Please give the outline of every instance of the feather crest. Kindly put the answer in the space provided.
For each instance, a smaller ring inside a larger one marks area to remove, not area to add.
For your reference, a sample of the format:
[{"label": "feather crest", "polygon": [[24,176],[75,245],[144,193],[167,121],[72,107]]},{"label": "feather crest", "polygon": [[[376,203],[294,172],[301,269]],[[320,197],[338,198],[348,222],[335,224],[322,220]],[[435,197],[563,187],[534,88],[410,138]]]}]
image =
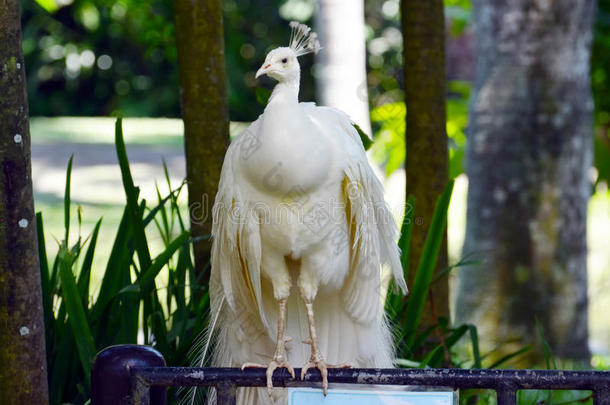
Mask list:
[{"label": "feather crest", "polygon": [[297,57],[300,56],[311,53],[317,54],[320,49],[321,49],[317,34],[311,31],[311,28],[304,24],[294,21],[290,21],[291,33],[289,46],[295,53]]}]

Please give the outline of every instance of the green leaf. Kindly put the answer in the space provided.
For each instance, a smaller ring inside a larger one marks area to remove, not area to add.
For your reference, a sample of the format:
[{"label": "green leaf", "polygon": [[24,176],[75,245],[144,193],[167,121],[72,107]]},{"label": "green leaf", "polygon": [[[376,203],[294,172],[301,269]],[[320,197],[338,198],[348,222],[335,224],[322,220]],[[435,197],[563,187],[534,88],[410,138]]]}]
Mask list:
[{"label": "green leaf", "polygon": [[394,360],[394,365],[403,368],[421,368],[422,366],[420,362],[412,361],[413,360],[399,358]]},{"label": "green leaf", "polygon": [[91,317],[93,322],[98,322],[107,310],[109,305],[116,294],[124,285],[122,279],[130,277],[130,265],[133,252],[128,246],[128,242],[131,236],[131,231],[129,223],[129,215],[126,207],[118,227],[118,228],[101,283],[97,299],[93,307]]},{"label": "green leaf", "polygon": [[500,366],[511,359],[516,357],[530,350],[531,348],[530,346],[526,346],[512,353],[510,353],[502,357],[487,368],[491,369],[496,368]]},{"label": "green leaf", "polygon": [[[410,243],[414,212],[414,200],[413,196],[410,196],[405,207],[405,212],[401,227],[400,236],[398,243],[401,253],[401,263],[405,280],[408,280],[408,266]],[[398,323],[398,319],[402,317],[406,308],[404,304],[406,298],[404,298],[391,289],[386,302],[386,311],[394,321],[394,323]]]},{"label": "green leaf", "polygon": [[414,283],[405,313],[404,325],[406,325],[407,330],[405,341],[406,347],[411,347],[414,342],[416,333],[428,295],[431,282],[433,278],[436,264],[447,221],[447,215],[450,199],[454,184],[454,180],[450,180],[437,202],[435,208],[415,277]]},{"label": "green leaf", "polygon": [[557,369],[557,366],[553,352],[545,336],[542,325],[536,315],[535,320],[537,330],[542,343],[544,356],[545,357],[546,365],[547,369]]},{"label": "green leaf", "polygon": [[59,9],[59,8],[57,4],[54,0],[35,0],[35,2],[45,10],[50,13],[53,13]]},{"label": "green leaf", "polygon": [[480,353],[479,345],[478,334],[476,326],[472,325],[468,325],[467,324],[472,344],[473,353],[474,361],[473,368],[478,369],[482,369],[482,361]]},{"label": "green leaf", "polygon": [[[52,298],[51,287],[49,284],[50,278],[46,249],[46,245],[44,237],[44,227],[42,217],[42,212],[36,213],[37,231],[38,250],[41,275],[41,283],[43,299],[48,299]],[[45,312],[51,310],[51,306],[49,302],[44,302]]]},{"label": "green leaf", "polygon": [[73,159],[74,155],[72,154],[69,160],[66,175],[66,181],[64,199],[64,218],[65,234],[64,239],[67,245],[69,239],[70,217],[70,211],[71,199],[70,195],[71,185],[71,175]]},{"label": "green leaf", "polygon": [[[154,269],[146,236],[143,215],[145,207],[145,201],[138,203],[139,190],[135,187],[131,173],[122,131],[122,119],[118,117],[115,127],[115,145],[127,201],[127,206],[134,244],[142,272],[141,277],[151,277],[145,279],[143,295],[143,328],[145,345],[150,343],[149,322],[158,348],[162,351],[168,350],[167,341],[167,329],[162,314],[162,307],[158,298],[154,277],[146,275],[154,273]],[[136,311],[136,308],[131,308],[131,311]]]},{"label": "green leaf", "polygon": [[367,150],[372,146],[373,142],[373,141],[360,127],[360,126],[355,123],[352,123],[353,127],[355,128],[359,135],[362,143],[365,150]]},{"label": "green leaf", "polygon": [[406,106],[404,102],[395,102],[393,103],[388,103],[374,108],[371,112],[371,121],[376,122],[382,122],[394,120],[399,120],[404,121],[406,118]]},{"label": "green leaf", "polygon": [[72,259],[67,251],[63,249],[59,252],[59,269],[62,291],[62,296],[65,303],[69,321],[72,328],[74,338],[76,342],[76,346],[85,376],[85,382],[89,385],[90,378],[91,362],[96,353],[94,341],[88,324],[84,309],[82,305],[82,300],[78,292],[76,281],[72,272]]},{"label": "green leaf", "polygon": [[398,243],[401,253],[401,262],[405,279],[408,279],[408,266],[410,249],[410,245],[415,207],[414,197],[412,194],[408,199],[405,208],[405,213],[401,227],[400,237]]},{"label": "green leaf", "polygon": [[141,273],[140,284],[145,292],[149,290],[150,286],[161,269],[165,266],[176,251],[188,240],[190,233],[186,231],[172,241],[168,246],[154,261],[150,266]]},{"label": "green leaf", "polygon": [[154,220],[154,218],[159,211],[161,211],[167,202],[173,200],[174,196],[172,191],[171,193],[164,198],[159,201],[158,205],[151,209],[148,213],[144,218],[142,222],[144,227],[148,226],[148,224]]},{"label": "green leaf", "polygon": [[462,325],[452,330],[450,335],[440,344],[426,357],[425,364],[434,367],[440,367],[443,361],[446,349],[447,351],[457,343],[469,330],[468,325]]},{"label": "green leaf", "polygon": [[271,95],[271,91],[263,87],[256,87],[255,92],[256,102],[263,106],[266,106]]},{"label": "green leaf", "polygon": [[481,260],[469,259],[472,257],[477,256],[477,253],[470,252],[463,257],[456,263],[451,265],[450,264],[447,268],[437,273],[432,282],[433,284],[439,281],[448,275],[454,270],[460,267],[467,266],[481,265]]},{"label": "green leaf", "polygon": [[443,347],[440,345],[436,347],[422,360],[420,364],[420,368],[424,368],[430,364],[433,360],[434,359],[438,357],[442,357],[443,353]]},{"label": "green leaf", "polygon": [[88,248],[86,252],[85,257],[82,264],[77,283],[79,292],[83,300],[83,305],[86,309],[88,305],[89,290],[91,270],[96,246],[97,239],[102,221],[101,217],[96,224],[92,233]]},{"label": "green leaf", "polygon": [[54,324],[53,311],[53,289],[50,283],[50,278],[44,233],[44,229],[42,217],[42,212],[36,213],[38,248],[41,281],[42,299],[44,318],[47,359],[47,363],[49,363],[51,359],[51,352],[53,349],[51,346],[52,339],[55,334],[53,328]]},{"label": "green leaf", "polygon": [[142,268],[148,268],[151,264],[151,259],[146,237],[145,230],[138,202],[139,189],[135,187],[131,173],[122,131],[122,118],[117,118],[115,129],[115,142],[116,150],[122,177],[123,184],[127,202],[127,206],[134,235],[135,248]]}]

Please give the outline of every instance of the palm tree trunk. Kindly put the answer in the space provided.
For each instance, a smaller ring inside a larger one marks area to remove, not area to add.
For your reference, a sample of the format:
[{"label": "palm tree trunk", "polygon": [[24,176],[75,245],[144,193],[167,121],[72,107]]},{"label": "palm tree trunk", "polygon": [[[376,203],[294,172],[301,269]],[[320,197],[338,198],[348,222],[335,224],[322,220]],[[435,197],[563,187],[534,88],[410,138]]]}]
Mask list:
[{"label": "palm tree trunk", "polygon": [[211,244],[209,237],[212,225],[212,208],[216,194],[224,156],[229,144],[229,124],[227,90],[225,66],[221,0],[175,0],[174,4],[183,119],[185,127],[185,145],[190,214],[192,235],[201,239],[194,244],[195,262],[200,285],[206,285],[209,278],[209,264]]},{"label": "palm tree trunk", "polygon": [[41,285],[32,189],[28,113],[18,0],[0,1],[0,246],[0,332],[0,404],[48,404],[48,393]]},{"label": "palm tree trunk", "polygon": [[[586,221],[587,203],[591,190],[586,174],[592,163],[592,101],[590,87],[589,63],[595,0],[570,0],[513,2],[476,0],[473,4],[476,39],[476,78],[469,123],[467,161],[469,183],[466,238],[464,252],[477,254],[483,264],[462,269],[456,313],[458,320],[477,323],[487,348],[512,340],[521,345],[535,343],[538,338],[536,317],[540,320],[548,342],[557,355],[586,362],[589,356],[587,341]],[[529,366],[543,359],[543,351],[540,344],[521,365]],[[509,352],[514,348],[507,344],[503,348]]]},{"label": "palm tree trunk", "polygon": [[[448,181],[448,156],[446,128],[445,36],[443,0],[402,0],[401,7],[404,44],[403,57],[405,88],[405,100],[407,109],[406,126],[406,197],[414,196],[415,206],[409,262],[408,284],[412,285],[416,269],[422,254],[424,244],[432,218],[436,202]],[[449,318],[448,293],[448,282],[445,276],[432,286],[422,322],[421,328],[425,329],[437,323],[438,317]],[[446,232],[436,266],[437,273],[447,268],[447,242]]]}]

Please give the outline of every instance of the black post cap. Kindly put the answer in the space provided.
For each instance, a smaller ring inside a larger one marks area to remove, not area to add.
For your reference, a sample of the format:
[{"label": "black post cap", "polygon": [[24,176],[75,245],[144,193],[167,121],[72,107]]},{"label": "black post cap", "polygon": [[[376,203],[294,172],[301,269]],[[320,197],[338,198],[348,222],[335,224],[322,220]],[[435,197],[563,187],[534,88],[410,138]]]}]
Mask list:
[{"label": "black post cap", "polygon": [[[91,375],[91,405],[120,405],[128,403],[130,391],[130,367],[162,367],[166,365],[164,358],[160,353],[151,347],[139,345],[116,345],[107,348],[98,353],[94,360]],[[150,405],[166,405],[166,387],[151,387],[150,394]]]}]

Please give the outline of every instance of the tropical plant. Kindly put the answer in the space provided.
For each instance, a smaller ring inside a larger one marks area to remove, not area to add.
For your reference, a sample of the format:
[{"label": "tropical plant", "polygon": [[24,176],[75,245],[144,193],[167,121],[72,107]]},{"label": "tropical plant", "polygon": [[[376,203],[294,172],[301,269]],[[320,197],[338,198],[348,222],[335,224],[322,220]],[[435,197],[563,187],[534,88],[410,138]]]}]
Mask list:
[{"label": "tropical plant", "polygon": [[[58,245],[57,253],[50,263],[47,257],[42,213],[37,214],[38,233],[46,333],[47,355],[51,404],[83,403],[89,398],[91,363],[97,351],[114,344],[142,343],[153,346],[163,354],[168,364],[181,365],[187,364],[188,352],[205,325],[209,299],[206,290],[196,286],[190,250],[193,241],[177,201],[184,184],[172,190],[166,168],[167,184],[171,191],[164,198],[157,187],[158,202],[150,208],[139,196],[139,190],[133,183],[122,134],[121,119],[117,119],[115,141],[127,201],[105,269],[92,269],[102,218],[98,221],[90,235],[84,237],[80,235],[81,215],[79,209],[77,218],[79,234],[71,238],[71,211],[70,186],[72,159],[68,163],[64,204],[65,233]],[[163,250],[153,258],[149,241],[150,227],[156,229],[163,242]],[[98,274],[103,271],[99,292],[95,295],[91,287],[91,276],[94,271]]]},{"label": "tropical plant", "polygon": [[[386,302],[386,309],[390,322],[395,326],[396,334],[396,343],[398,359],[397,365],[408,367],[420,367],[463,366],[465,362],[459,361],[452,350],[464,335],[468,334],[471,340],[473,358],[470,365],[475,368],[482,368],[482,358],[479,351],[477,330],[474,325],[451,326],[448,319],[444,317],[438,317],[436,324],[420,332],[419,327],[430,288],[434,283],[442,277],[446,277],[452,270],[466,263],[466,259],[450,267],[435,277],[434,272],[442,241],[443,233],[446,226],[448,209],[453,188],[454,180],[450,180],[438,200],[435,209],[430,228],[418,266],[415,270],[414,283],[411,288],[409,296],[403,297],[391,291],[388,295]],[[408,264],[410,241],[415,209],[414,204],[414,198],[410,197],[406,205],[407,209],[402,223],[399,245],[401,249],[401,259],[406,278],[409,271]],[[440,337],[440,343],[430,351],[421,353],[422,346],[433,334]]]}]

